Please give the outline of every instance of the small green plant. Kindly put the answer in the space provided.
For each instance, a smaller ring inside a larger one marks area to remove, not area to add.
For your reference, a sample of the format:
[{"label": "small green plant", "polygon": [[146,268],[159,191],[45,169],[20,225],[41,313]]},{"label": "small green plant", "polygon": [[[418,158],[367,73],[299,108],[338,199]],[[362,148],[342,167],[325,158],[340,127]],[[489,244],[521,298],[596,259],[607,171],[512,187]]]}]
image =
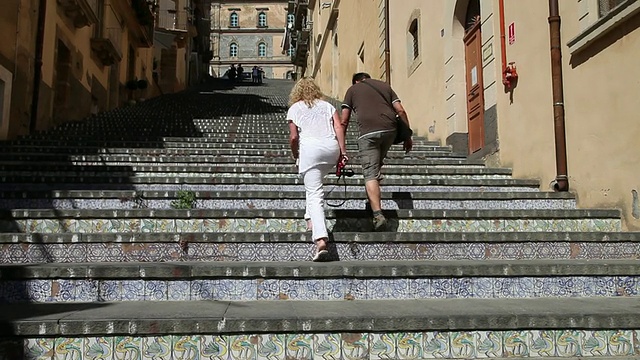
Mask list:
[{"label": "small green plant", "polygon": [[177,199],[173,200],[171,203],[172,208],[177,209],[191,209],[195,208],[197,199],[195,192],[188,190],[181,190],[177,192]]}]

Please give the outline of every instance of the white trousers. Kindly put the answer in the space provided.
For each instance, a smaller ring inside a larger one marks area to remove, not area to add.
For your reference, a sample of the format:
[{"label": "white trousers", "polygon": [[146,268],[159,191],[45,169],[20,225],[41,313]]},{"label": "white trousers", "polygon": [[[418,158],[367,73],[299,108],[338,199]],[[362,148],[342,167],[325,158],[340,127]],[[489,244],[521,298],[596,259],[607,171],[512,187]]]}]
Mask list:
[{"label": "white trousers", "polygon": [[310,219],[312,224],[312,238],[314,242],[320,239],[328,237],[328,234],[324,210],[324,199],[323,178],[326,173],[333,168],[333,165],[323,164],[311,168],[302,174],[306,195],[306,206],[305,219]]}]

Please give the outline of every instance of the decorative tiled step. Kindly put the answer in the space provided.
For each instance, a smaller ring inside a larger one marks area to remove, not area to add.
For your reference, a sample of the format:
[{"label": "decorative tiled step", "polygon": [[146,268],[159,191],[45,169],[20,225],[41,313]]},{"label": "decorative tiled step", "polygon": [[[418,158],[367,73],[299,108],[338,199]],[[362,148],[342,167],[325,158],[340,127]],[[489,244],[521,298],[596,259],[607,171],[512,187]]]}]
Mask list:
[{"label": "decorative tiled step", "polygon": [[[295,160],[290,155],[258,156],[251,157],[243,156],[168,156],[114,155],[64,155],[58,154],[16,155],[0,154],[0,161],[4,163],[31,162],[57,162],[78,164],[89,163],[112,165],[123,163],[134,165],[145,163],[152,164],[162,163],[167,165],[178,164],[200,165],[209,166],[215,163],[240,163],[269,164],[294,164]],[[417,165],[427,166],[432,165],[485,165],[480,161],[474,161],[462,158],[445,157],[437,158],[414,156],[388,157],[384,164]],[[359,164],[359,160],[356,156],[350,163],[352,165]]]},{"label": "decorative tiled step", "polygon": [[[219,156],[223,155],[238,156],[251,156],[282,157],[291,156],[291,151],[282,147],[278,149],[255,149],[233,148],[205,149],[150,149],[144,148],[134,149],[130,148],[126,149],[96,149],[96,152],[91,152],[81,148],[71,151],[63,151],[51,149],[41,149],[37,151],[32,151],[32,149],[17,149],[9,151],[2,151],[1,154],[10,154],[24,156],[31,156],[36,157],[41,154],[46,154],[46,156],[61,155],[93,155],[97,154],[118,155],[125,154],[135,156],[164,156],[168,157],[181,156]],[[465,158],[466,156],[452,153],[451,151],[433,151],[413,150],[409,155],[405,156],[405,152],[400,149],[392,149],[388,152],[388,156],[392,158],[406,158],[410,157],[417,158],[423,157],[434,158]],[[358,158],[358,152],[354,150],[353,159]],[[4,159],[8,158],[4,155]]]},{"label": "decorative tiled step", "polygon": [[71,354],[81,360],[115,359],[119,356],[143,354],[143,359],[164,359],[171,360],[190,359],[213,359],[246,360],[248,354],[255,359],[357,359],[362,360],[401,359],[465,359],[480,358],[503,359],[523,358],[532,359],[581,359],[608,360],[637,358],[640,354],[637,344],[640,330],[613,329],[600,329],[541,329],[484,331],[480,330],[462,331],[376,332],[357,332],[339,331],[319,333],[262,333],[234,335],[180,335],[86,336],[71,336],[44,338],[22,338],[0,339],[0,349],[11,359],[35,358],[49,360],[53,355],[57,358]]},{"label": "decorative tiled step", "polygon": [[[573,209],[577,206],[575,200],[506,200],[502,201],[488,200],[468,200],[464,201],[456,200],[423,200],[412,198],[392,200],[382,200],[382,207],[387,210],[410,209],[437,209],[458,210],[467,209],[471,210],[482,209]],[[41,198],[19,199],[0,199],[0,208],[25,209],[41,209],[45,208],[64,209],[134,209],[138,208],[161,209],[172,209],[177,198],[167,199],[148,199],[141,197],[124,197],[109,199],[53,199]],[[259,199],[243,197],[235,198],[197,198],[195,207],[205,209],[304,209],[307,201],[303,199],[281,199],[277,198],[265,199]],[[360,198],[346,197],[341,194],[331,194],[327,202],[328,206],[336,206],[342,209],[366,209],[368,202],[363,194]]]},{"label": "decorative tiled step", "polygon": [[[299,183],[301,177],[296,173],[261,173],[259,167],[253,167],[253,173],[197,172],[132,172],[120,171],[116,172],[100,171],[9,171],[0,171],[0,177],[8,182],[20,182],[21,177],[26,184],[28,178],[35,179],[54,179],[50,181],[54,183],[56,178],[76,179],[68,182],[84,183],[88,178],[105,183],[112,181],[121,183],[130,181],[134,183],[168,183],[182,183],[181,179],[199,179],[201,183],[224,183],[230,183],[230,178],[237,178],[239,183],[250,183],[261,184],[273,181],[285,181],[289,183]],[[449,175],[441,174],[400,174],[388,173],[384,175],[385,183],[393,184],[397,181],[414,180],[420,181],[427,180],[490,180],[511,179],[511,175],[490,174]],[[364,184],[364,178],[362,174],[355,171],[350,183],[359,181]],[[334,174],[326,174],[325,179],[329,182],[337,180]]]},{"label": "decorative tiled step", "polygon": [[[279,233],[275,232],[237,233],[104,233],[62,233],[0,234],[0,263],[13,264],[37,263],[120,262],[216,261],[307,261],[314,250],[310,233]],[[640,259],[640,233],[566,232],[439,232],[425,233],[406,232],[402,233],[330,233],[332,259],[347,261],[358,260],[369,261],[416,260],[515,260],[574,259]]]},{"label": "decorative tiled step", "polygon": [[[576,207],[575,197],[568,193],[536,192],[519,192],[513,193],[499,192],[383,192],[382,197],[383,208],[391,210],[399,209],[572,209]],[[72,190],[68,191],[0,191],[0,208],[11,209],[132,209],[136,208],[167,209],[172,208],[172,204],[179,196],[178,191],[85,191]],[[305,195],[303,191],[274,192],[264,191],[220,191],[216,192],[196,191],[194,195],[196,199],[195,207],[205,209],[301,209],[305,207]],[[345,193],[337,189],[326,195],[328,206],[338,206],[342,209],[363,209],[367,206],[366,195],[363,191]]]},{"label": "decorative tiled step", "polygon": [[[464,331],[583,330],[640,329],[640,314],[636,298],[617,297],[613,298],[469,299],[388,300],[354,301],[240,301],[123,302],[104,304],[94,303],[62,304],[4,304],[0,319],[5,325],[0,330],[1,336],[42,337],[81,337],[127,335],[134,336],[183,334],[198,335],[211,334],[300,333],[315,334],[337,332],[417,332]],[[621,335],[616,343],[624,342],[625,354],[635,354],[633,337],[623,339]]]},{"label": "decorative tiled step", "polygon": [[[118,190],[151,191],[202,191],[207,192],[230,191],[268,191],[272,192],[293,191],[297,192],[304,191],[303,185],[265,185],[237,184],[219,185],[191,184],[186,180],[184,183],[166,184],[136,184],[128,182],[120,184],[96,184],[92,183],[80,184],[52,183],[29,183],[29,189],[36,191],[81,190],[107,191]],[[505,193],[518,192],[539,192],[538,186],[488,186],[484,185],[472,186],[448,184],[444,183],[440,185],[401,185],[397,186],[383,185],[381,189],[384,192],[482,192],[501,192]],[[330,191],[335,188],[334,192],[344,192],[359,191],[363,190],[363,185],[348,186],[344,187],[342,183],[337,186],[334,182],[327,185],[326,191]],[[19,191],[25,189],[25,183],[4,184],[0,183],[0,191]]]},{"label": "decorative tiled step", "polygon": [[[63,142],[59,144],[53,141],[49,142],[43,141],[38,143],[34,143],[30,145],[9,145],[0,143],[0,152],[39,152],[76,153],[121,153],[147,151],[162,151],[167,153],[171,152],[186,151],[194,152],[199,150],[218,149],[222,148],[227,149],[260,149],[265,150],[280,149],[287,149],[288,144],[250,143],[209,142],[205,143],[179,143],[169,142],[145,143],[143,142],[114,144],[106,143],[84,142],[77,144]],[[446,146],[420,145],[414,144],[412,151],[426,151],[451,152],[451,147]],[[355,153],[358,149],[357,144],[352,143],[347,145],[347,150]]]},{"label": "decorative tiled step", "polygon": [[309,262],[221,262],[213,266],[207,263],[88,264],[0,265],[3,280],[0,284],[0,303],[43,303],[149,301],[244,301],[267,300],[392,300],[475,298],[495,299],[510,298],[616,297],[621,296],[638,297],[640,288],[640,265],[636,260],[628,261],[613,260],[597,261],[559,260],[539,261],[429,261],[349,262],[317,263]]},{"label": "decorative tiled step", "polygon": [[[6,185],[13,183],[24,184],[32,184],[43,183],[51,185],[56,184],[197,184],[216,185],[220,184],[257,186],[262,185],[274,185],[278,186],[295,185],[303,186],[303,181],[299,176],[287,173],[286,177],[278,176],[261,176],[250,174],[221,174],[215,173],[208,176],[199,177],[195,176],[151,176],[147,177],[134,175],[126,176],[94,176],[82,174],[75,175],[51,176],[43,174],[38,176],[18,175],[1,176],[0,180]],[[384,186],[462,186],[491,188],[496,187],[510,187],[514,188],[521,187],[538,188],[540,183],[536,180],[525,180],[506,178],[451,178],[447,176],[439,176],[430,177],[417,175],[410,177],[385,177],[383,181]],[[362,176],[355,176],[340,180],[339,185],[356,186],[363,186]],[[324,185],[337,185],[337,177],[325,176]],[[0,184],[1,189],[7,187]]]},{"label": "decorative tiled step", "polygon": [[[294,232],[305,231],[304,210],[161,210],[143,209],[121,210],[64,210],[48,209],[44,210],[23,210],[1,211],[0,216],[0,230],[4,232],[57,233],[73,232],[86,233],[113,232]],[[385,212],[389,222],[388,229],[395,232],[456,232],[479,231],[497,232],[510,231],[619,231],[621,226],[620,212],[616,210],[394,210]],[[327,210],[326,214],[329,228],[334,232],[372,231],[371,213],[364,210]]]},{"label": "decorative tiled step", "polygon": [[[97,175],[106,173],[118,176],[124,174],[129,175],[133,173],[192,173],[243,174],[298,174],[298,167],[294,164],[267,164],[260,166],[250,166],[240,167],[228,164],[200,166],[188,165],[160,165],[156,164],[150,165],[114,166],[108,165],[75,165],[67,163],[31,162],[29,163],[0,163],[0,174],[9,175],[9,174],[18,175],[23,172],[63,173],[80,174],[92,174]],[[423,167],[390,164],[384,167],[384,175],[391,175],[449,176],[454,177],[470,176],[485,177],[511,176],[511,169],[503,168],[491,168],[477,167],[473,168],[459,167]],[[361,173],[361,166],[353,166],[354,172]]]},{"label": "decorative tiled step", "polygon": [[[174,148],[191,147],[201,147],[216,146],[213,144],[220,144],[225,146],[236,146],[243,147],[248,144],[288,146],[288,138],[261,138],[231,139],[223,137],[213,139],[206,137],[175,137],[164,136],[160,138],[145,138],[141,136],[138,140],[128,140],[108,139],[104,140],[90,139],[76,139],[72,140],[54,139],[47,137],[40,139],[26,139],[14,140],[0,143],[0,146],[4,146],[11,147],[16,145],[23,146],[40,146],[38,145],[73,147],[74,145],[81,146],[134,148],[141,147],[145,148],[154,147]],[[437,147],[441,144],[436,141],[429,141],[422,138],[418,137],[414,139],[414,146],[432,146]],[[347,146],[356,146],[352,143]]]}]

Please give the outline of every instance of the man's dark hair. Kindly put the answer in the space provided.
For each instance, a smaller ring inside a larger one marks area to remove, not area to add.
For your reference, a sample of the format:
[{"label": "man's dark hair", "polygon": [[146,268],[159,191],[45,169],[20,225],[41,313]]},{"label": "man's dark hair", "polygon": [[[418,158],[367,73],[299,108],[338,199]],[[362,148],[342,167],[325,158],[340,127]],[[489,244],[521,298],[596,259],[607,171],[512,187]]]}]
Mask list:
[{"label": "man's dark hair", "polygon": [[356,83],[357,81],[361,81],[365,79],[369,79],[372,77],[367,73],[361,72],[353,75],[352,80],[352,85]]}]

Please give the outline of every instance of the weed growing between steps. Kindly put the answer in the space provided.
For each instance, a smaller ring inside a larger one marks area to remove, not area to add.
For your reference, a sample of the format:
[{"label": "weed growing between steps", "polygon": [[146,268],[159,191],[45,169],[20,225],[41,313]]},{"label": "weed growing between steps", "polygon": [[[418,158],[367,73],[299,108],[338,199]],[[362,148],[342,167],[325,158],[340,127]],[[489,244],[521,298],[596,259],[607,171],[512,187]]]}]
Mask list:
[{"label": "weed growing between steps", "polygon": [[175,209],[194,209],[197,204],[197,198],[195,192],[190,190],[181,190],[177,192],[177,198],[171,202],[171,207]]}]

